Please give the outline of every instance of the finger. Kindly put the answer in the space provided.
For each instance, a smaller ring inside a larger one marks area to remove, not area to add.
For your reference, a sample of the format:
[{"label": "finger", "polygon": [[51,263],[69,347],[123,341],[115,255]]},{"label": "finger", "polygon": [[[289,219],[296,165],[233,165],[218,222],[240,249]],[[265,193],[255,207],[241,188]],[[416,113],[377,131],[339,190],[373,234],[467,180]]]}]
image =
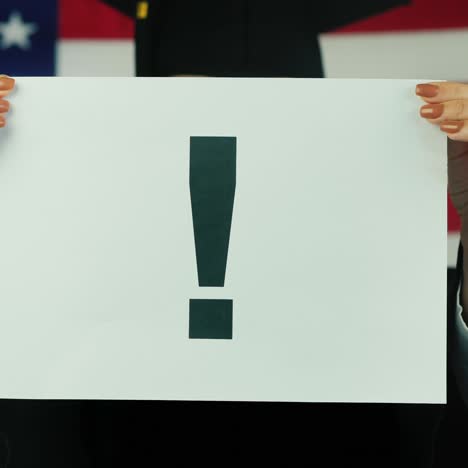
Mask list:
[{"label": "finger", "polygon": [[455,100],[451,101],[447,101],[443,103],[425,104],[420,109],[420,115],[428,120],[429,122],[437,124],[445,120],[468,120],[468,100]]},{"label": "finger", "polygon": [[419,96],[427,103],[439,103],[452,100],[459,100],[468,99],[468,84],[457,82],[431,82],[427,83],[417,84],[415,92]]},{"label": "finger", "polygon": [[2,98],[8,95],[13,89],[15,85],[15,80],[12,78],[5,75],[0,75],[0,98]]},{"label": "finger", "polygon": [[10,104],[7,100],[0,99],[0,128],[6,126],[6,116],[10,108]]},{"label": "finger", "polygon": [[468,142],[468,120],[450,120],[444,121],[440,124],[440,129],[446,133],[449,139],[456,140],[454,141]]},{"label": "finger", "polygon": [[7,113],[10,109],[10,105],[9,101],[2,99],[0,99],[0,114],[2,115]]}]

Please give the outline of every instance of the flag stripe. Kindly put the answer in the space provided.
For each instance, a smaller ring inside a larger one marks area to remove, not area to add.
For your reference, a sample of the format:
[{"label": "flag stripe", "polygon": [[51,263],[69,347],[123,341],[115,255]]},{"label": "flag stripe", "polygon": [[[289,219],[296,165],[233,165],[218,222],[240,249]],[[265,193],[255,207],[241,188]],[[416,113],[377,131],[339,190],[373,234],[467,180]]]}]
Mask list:
[{"label": "flag stripe", "polygon": [[59,34],[62,39],[128,39],[134,37],[134,24],[132,19],[128,18],[114,9],[96,0],[59,0],[60,7],[59,26]]},{"label": "flag stripe", "polygon": [[82,77],[130,77],[135,75],[134,56],[134,44],[132,40],[116,40],[62,40],[58,42],[57,49],[57,71],[59,76]]},{"label": "flag stripe", "polygon": [[411,4],[407,6],[399,7],[377,16],[356,22],[339,30],[341,32],[361,32],[404,31],[431,30],[453,28],[461,28],[468,27],[468,4],[467,0],[445,0],[442,2],[439,0],[411,0]]}]

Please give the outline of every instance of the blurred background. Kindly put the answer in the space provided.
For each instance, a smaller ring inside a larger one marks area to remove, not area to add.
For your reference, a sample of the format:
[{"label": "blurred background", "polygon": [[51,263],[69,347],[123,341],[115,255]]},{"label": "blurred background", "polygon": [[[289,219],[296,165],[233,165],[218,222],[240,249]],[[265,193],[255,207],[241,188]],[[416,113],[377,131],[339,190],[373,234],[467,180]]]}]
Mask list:
[{"label": "blurred background", "polygon": [[[467,0],[412,0],[409,5],[398,7],[320,35],[320,43],[325,76],[335,78],[407,78],[423,80],[442,79],[460,81],[468,80],[468,5]],[[1,0],[0,5],[0,72],[14,76],[135,76],[134,20],[115,9],[96,0]],[[447,263],[450,268],[455,265],[458,242],[459,221],[448,199],[448,244]],[[116,5],[129,2],[113,0]]]}]

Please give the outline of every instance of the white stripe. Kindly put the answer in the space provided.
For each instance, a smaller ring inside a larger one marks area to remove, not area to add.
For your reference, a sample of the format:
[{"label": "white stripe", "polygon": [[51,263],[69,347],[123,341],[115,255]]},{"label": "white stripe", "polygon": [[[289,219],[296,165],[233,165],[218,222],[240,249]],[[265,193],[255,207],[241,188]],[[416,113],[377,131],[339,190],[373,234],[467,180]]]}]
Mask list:
[{"label": "white stripe", "polygon": [[447,263],[448,267],[455,268],[456,264],[459,243],[460,239],[460,235],[457,233],[449,233],[447,243]]},{"label": "white stripe", "polygon": [[353,34],[336,35],[326,34],[321,36],[321,45],[326,75],[330,77],[341,78],[388,78],[433,79],[463,81],[468,79],[468,60],[466,60],[468,44],[468,29],[451,30],[438,31]]},{"label": "white stripe", "polygon": [[102,41],[96,40],[90,41],[86,40],[63,40],[59,42],[57,49],[57,75],[62,76],[134,76],[134,48],[133,41],[127,40],[108,40]]}]

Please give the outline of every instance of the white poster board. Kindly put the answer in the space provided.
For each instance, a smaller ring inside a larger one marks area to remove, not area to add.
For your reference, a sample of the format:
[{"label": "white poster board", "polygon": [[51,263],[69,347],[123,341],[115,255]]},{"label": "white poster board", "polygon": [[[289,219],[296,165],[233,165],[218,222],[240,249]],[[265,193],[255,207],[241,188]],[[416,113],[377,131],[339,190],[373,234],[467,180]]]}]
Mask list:
[{"label": "white poster board", "polygon": [[[99,399],[129,399],[339,402],[445,402],[446,296],[446,136],[420,118],[414,80],[235,79],[195,78],[99,78],[18,78],[8,127],[0,132],[0,392],[2,398]],[[224,287],[199,287],[189,184],[191,136],[228,136],[236,138],[236,186]],[[195,298],[232,299],[232,339],[189,339],[189,300]]]}]

